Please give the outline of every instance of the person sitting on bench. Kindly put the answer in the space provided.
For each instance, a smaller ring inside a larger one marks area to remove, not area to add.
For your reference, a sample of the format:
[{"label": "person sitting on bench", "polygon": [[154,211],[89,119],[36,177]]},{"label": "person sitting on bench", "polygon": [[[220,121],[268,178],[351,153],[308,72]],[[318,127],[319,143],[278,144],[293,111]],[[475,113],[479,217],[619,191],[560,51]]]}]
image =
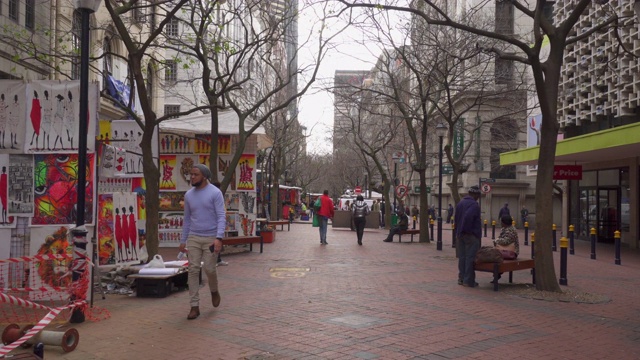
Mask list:
[{"label": "person sitting on bench", "polygon": [[519,255],[519,245],[518,234],[513,224],[513,218],[509,215],[504,215],[501,219],[501,223],[502,227],[501,232],[497,239],[493,241],[495,247],[500,250],[508,250],[513,251],[516,255],[514,259]]},{"label": "person sitting on bench", "polygon": [[398,207],[398,221],[397,225],[391,228],[387,238],[382,241],[386,242],[392,242],[394,236],[408,229],[409,220],[407,215],[405,213],[403,207]]}]

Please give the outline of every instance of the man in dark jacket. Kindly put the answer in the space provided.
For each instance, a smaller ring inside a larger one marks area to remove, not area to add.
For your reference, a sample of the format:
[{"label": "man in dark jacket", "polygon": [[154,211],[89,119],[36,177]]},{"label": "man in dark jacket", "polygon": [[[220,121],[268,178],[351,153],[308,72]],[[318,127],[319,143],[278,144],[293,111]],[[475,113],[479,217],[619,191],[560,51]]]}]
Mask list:
[{"label": "man in dark jacket", "polygon": [[474,287],[478,285],[475,281],[475,276],[474,265],[476,254],[480,246],[481,230],[481,217],[479,205],[477,201],[481,193],[478,186],[471,186],[468,191],[468,195],[463,198],[457,205],[454,214],[454,219],[457,242],[459,275],[458,276],[458,284],[469,287]]},{"label": "man in dark jacket", "polygon": [[403,209],[403,207],[399,207],[398,210],[398,221],[397,225],[391,228],[389,233],[386,239],[382,240],[385,242],[392,242],[395,235],[400,233],[401,231],[409,229],[408,228],[409,220]]}]

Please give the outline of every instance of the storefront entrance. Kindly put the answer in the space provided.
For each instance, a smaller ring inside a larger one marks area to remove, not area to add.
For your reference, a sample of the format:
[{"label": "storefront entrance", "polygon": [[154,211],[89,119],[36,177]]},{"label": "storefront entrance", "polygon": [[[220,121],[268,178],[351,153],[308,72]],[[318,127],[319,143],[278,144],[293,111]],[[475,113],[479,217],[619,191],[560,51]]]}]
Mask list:
[{"label": "storefront entrance", "polygon": [[589,238],[590,230],[595,227],[599,242],[614,242],[614,232],[621,229],[620,218],[620,200],[618,188],[604,187],[580,187],[579,190],[580,197],[579,208],[580,219],[578,233],[582,238]]}]

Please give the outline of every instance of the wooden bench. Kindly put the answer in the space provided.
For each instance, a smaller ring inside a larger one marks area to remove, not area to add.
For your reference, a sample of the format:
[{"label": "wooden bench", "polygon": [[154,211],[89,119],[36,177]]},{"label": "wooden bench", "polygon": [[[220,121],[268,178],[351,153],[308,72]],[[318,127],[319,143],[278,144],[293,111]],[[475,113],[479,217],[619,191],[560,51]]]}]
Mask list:
[{"label": "wooden bench", "polygon": [[264,252],[263,251],[263,238],[260,236],[235,236],[233,237],[224,237],[222,240],[223,245],[233,245],[250,244],[250,251],[252,251],[252,243],[260,243],[260,253]]},{"label": "wooden bench", "polygon": [[501,263],[478,263],[474,266],[476,271],[489,272],[493,273],[493,277],[494,291],[498,291],[498,280],[501,273],[509,272],[509,283],[512,283],[513,271],[532,269],[532,283],[535,283],[535,261],[532,259],[518,259],[514,260],[505,260]]},{"label": "wooden bench", "polygon": [[281,229],[279,230],[283,231],[284,229],[284,225],[287,225],[288,227],[288,231],[290,231],[290,222],[287,220],[270,220],[266,222],[269,225],[280,225],[281,227]]},{"label": "wooden bench", "polygon": [[413,236],[420,233],[420,230],[418,229],[409,229],[401,231],[398,235],[399,239],[399,242],[401,242],[401,236],[410,234],[411,236],[411,242],[413,242]]}]

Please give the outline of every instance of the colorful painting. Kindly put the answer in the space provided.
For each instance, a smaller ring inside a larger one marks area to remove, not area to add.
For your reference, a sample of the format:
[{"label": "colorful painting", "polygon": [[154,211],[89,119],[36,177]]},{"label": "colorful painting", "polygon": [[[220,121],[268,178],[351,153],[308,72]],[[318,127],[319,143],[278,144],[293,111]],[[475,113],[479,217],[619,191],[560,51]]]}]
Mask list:
[{"label": "colorful painting", "polygon": [[10,155],[9,161],[8,192],[8,207],[10,215],[32,215],[34,207],[34,185],[33,178],[34,172],[33,155]]},{"label": "colorful painting", "polygon": [[104,143],[109,143],[110,138],[111,134],[111,121],[107,120],[99,120],[98,125],[99,126],[98,135],[95,140],[106,142]]},{"label": "colorful painting", "polygon": [[176,164],[176,155],[160,155],[160,169],[161,173],[160,186],[160,190],[176,190],[176,183],[178,176],[178,170]]},{"label": "colorful painting", "polygon": [[8,189],[9,187],[8,170],[10,166],[9,154],[0,154],[0,227],[13,228],[16,224],[15,218],[13,216],[9,216],[8,199],[9,194]]},{"label": "colorful painting", "polygon": [[248,214],[254,214],[255,203],[256,201],[256,197],[255,193],[249,192],[240,192],[239,195],[242,205],[242,209],[243,213]]},{"label": "colorful painting", "polygon": [[[41,227],[31,229],[31,245],[30,254],[38,255],[55,254],[63,254],[72,255],[73,247],[69,240],[69,229],[66,227]],[[68,286],[72,282],[71,261],[66,259],[62,260],[45,261],[37,263],[36,268],[36,273],[30,277],[30,287],[35,288],[43,288],[53,290],[57,288],[63,288]],[[55,296],[55,300],[61,300],[62,292],[51,293],[51,295]]]},{"label": "colorful painting", "polygon": [[[231,156],[220,156],[218,162],[218,166],[219,178],[223,178],[228,171],[231,171],[230,166],[230,165],[232,158]],[[232,172],[232,178],[230,183],[230,187],[228,190],[234,191],[237,190],[236,179],[236,172]]]},{"label": "colorful painting", "polygon": [[99,265],[106,265],[115,264],[115,249],[113,215],[114,210],[113,205],[113,194],[100,194],[98,198],[97,226],[98,250]]},{"label": "colorful painting", "polygon": [[194,141],[191,137],[183,136],[175,134],[161,134],[160,139],[160,146],[159,150],[160,154],[169,154],[192,153],[192,145]]},{"label": "colorful painting", "polygon": [[230,232],[237,231],[237,220],[238,214],[235,212],[227,212],[226,215],[226,226],[225,230],[226,232]]},{"label": "colorful painting", "polygon": [[231,136],[229,135],[219,135],[218,138],[218,154],[231,154]]},{"label": "colorful painting", "polygon": [[177,245],[180,241],[182,233],[182,228],[184,221],[184,214],[181,212],[170,212],[166,213],[159,213],[159,231],[158,236],[160,241],[164,243],[173,243]]},{"label": "colorful painting", "polygon": [[159,211],[184,211],[184,198],[185,192],[161,192],[159,195],[160,200],[159,207]]},{"label": "colorful painting", "polygon": [[253,154],[243,154],[240,159],[237,168],[238,175],[238,179],[237,190],[251,191],[255,191],[255,172],[256,174],[255,155]]},{"label": "colorful painting", "polygon": [[113,236],[116,240],[115,255],[115,262],[118,264],[129,263],[138,263],[143,259],[138,234],[137,197],[137,193],[115,193],[113,196]]},{"label": "colorful painting", "polygon": [[23,153],[26,124],[27,115],[26,100],[26,89],[27,85],[24,81],[2,80],[0,84],[0,153]]},{"label": "colorful painting", "polygon": [[239,214],[240,220],[241,236],[249,236],[253,235],[255,220],[248,216],[243,214]]},{"label": "colorful painting", "polygon": [[225,207],[227,211],[238,211],[239,207],[240,199],[238,194],[234,192],[228,192],[224,195],[225,199]]},{"label": "colorful painting", "polygon": [[209,134],[196,134],[195,137],[195,142],[194,153],[199,154],[209,154],[211,150],[211,135]]},{"label": "colorful painting", "polygon": [[[33,181],[35,210],[31,225],[72,224],[76,221],[76,209],[78,197],[77,191],[78,169],[78,154],[35,154],[34,159],[34,174]],[[93,172],[94,154],[87,154],[85,198],[85,223],[93,223],[93,191],[94,185]]]},{"label": "colorful painting", "polygon": [[[25,96],[26,110],[23,118],[30,120],[25,122],[26,128],[26,135],[24,149],[26,153],[52,153],[77,152],[79,144],[80,106],[80,81],[35,81],[27,83]],[[87,124],[88,134],[95,134],[98,109],[98,83],[89,84]],[[95,139],[92,135],[87,137],[87,149],[90,153],[95,151]]]},{"label": "colorful painting", "polygon": [[189,155],[178,155],[176,160],[179,167],[179,172],[177,175],[177,179],[176,190],[182,191],[186,191],[191,188],[190,173],[192,168],[195,163],[196,165],[197,156]]},{"label": "colorful painting", "polygon": [[133,178],[130,190],[137,194],[138,220],[146,220],[146,208],[145,204],[146,188],[146,183],[144,178]]}]

